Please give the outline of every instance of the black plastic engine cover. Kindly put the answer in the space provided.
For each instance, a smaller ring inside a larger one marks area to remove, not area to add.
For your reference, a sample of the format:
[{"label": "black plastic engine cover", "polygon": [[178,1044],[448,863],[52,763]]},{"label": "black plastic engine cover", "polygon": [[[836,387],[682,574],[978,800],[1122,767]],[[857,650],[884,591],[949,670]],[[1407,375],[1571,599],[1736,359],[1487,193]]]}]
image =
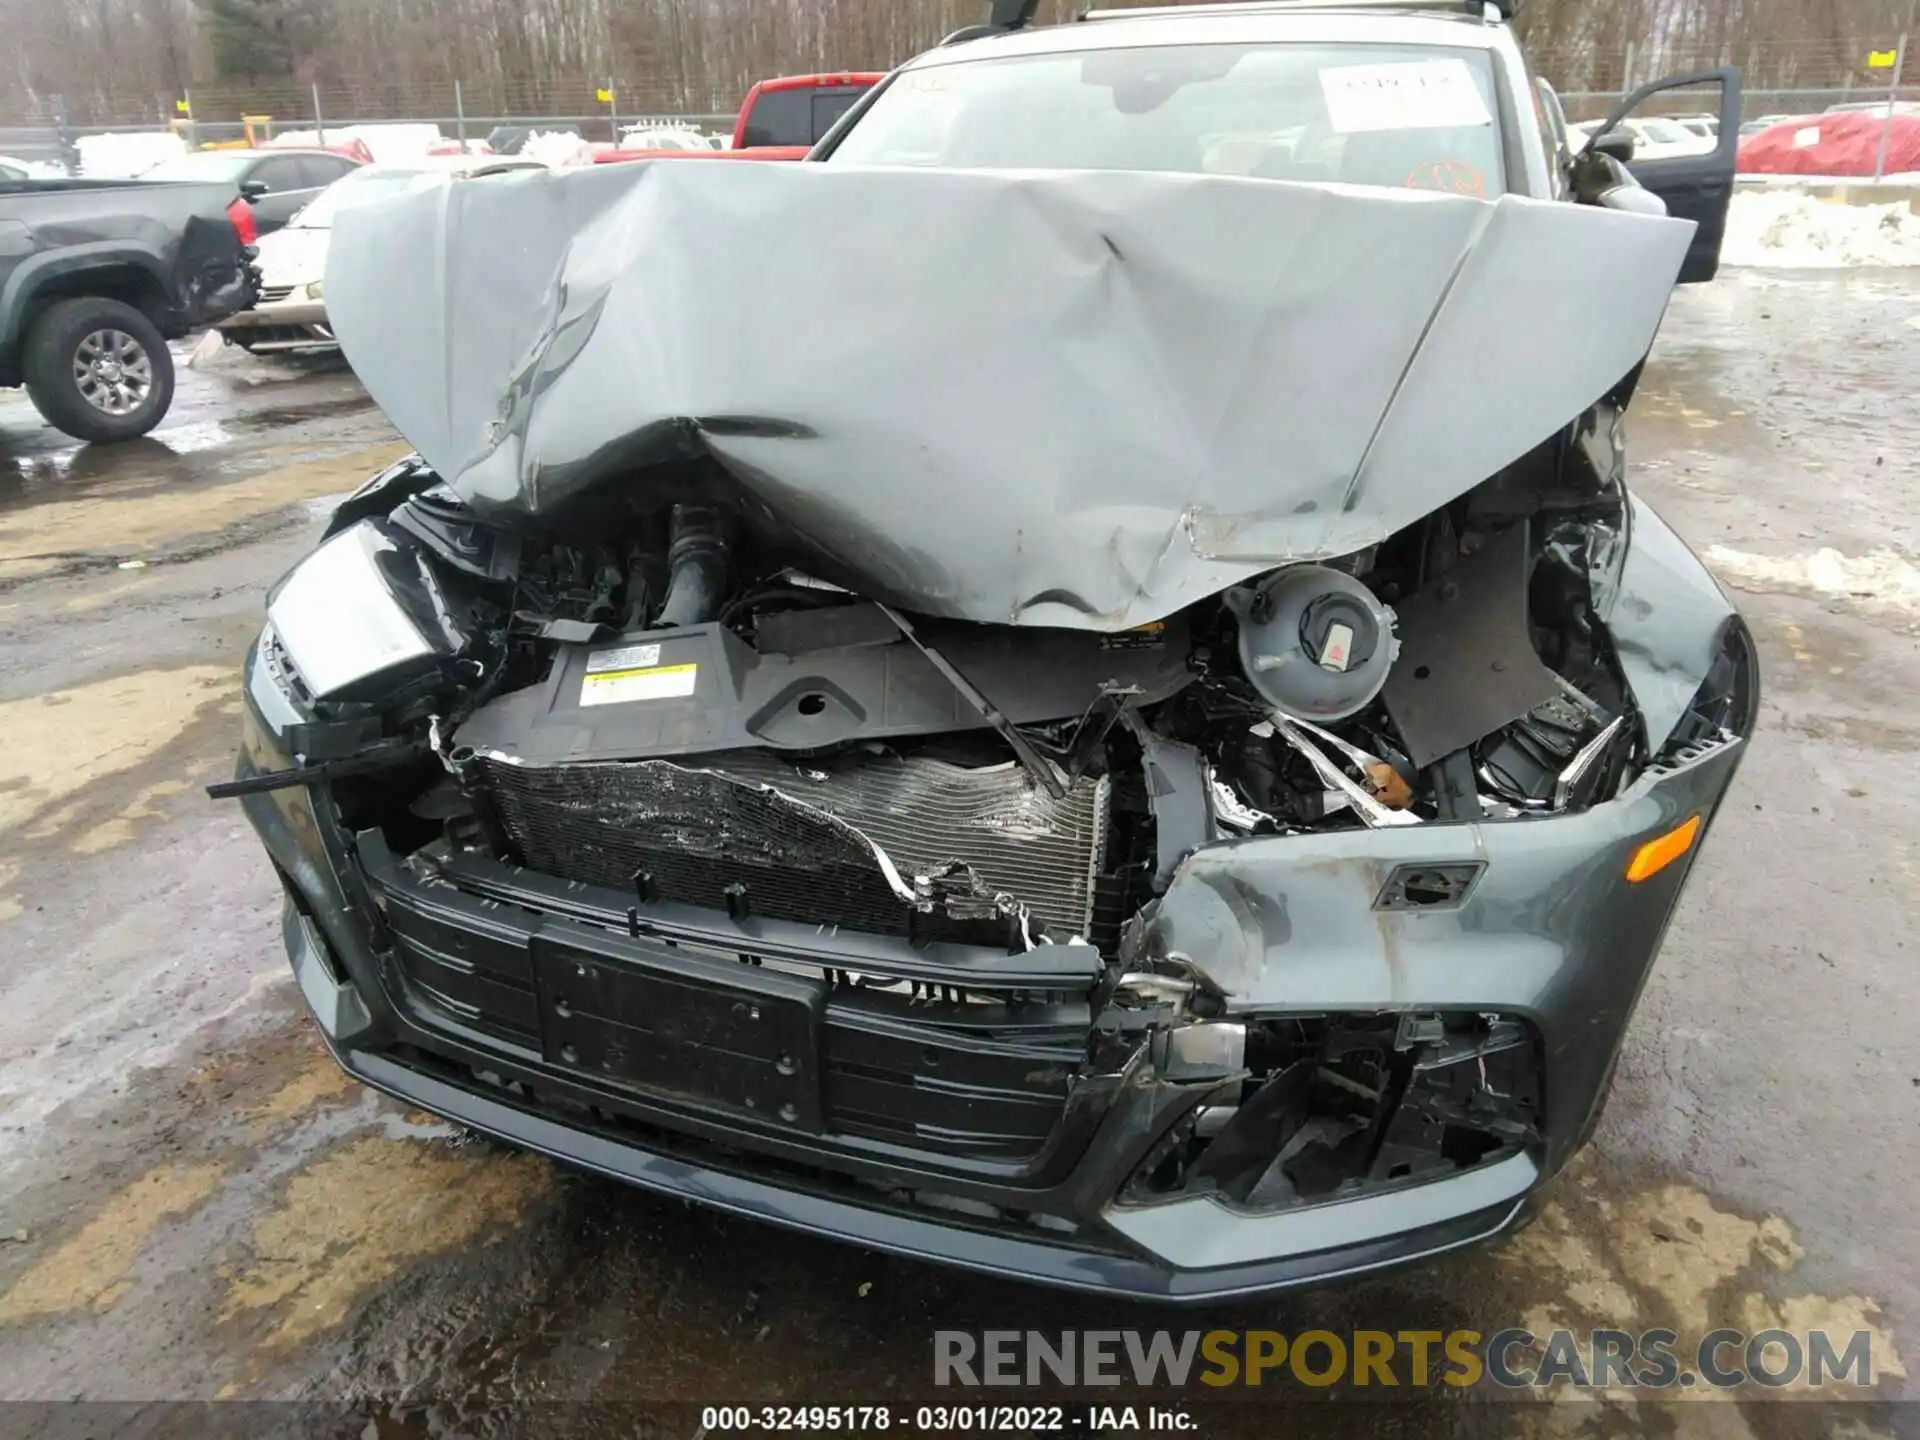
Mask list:
[{"label": "black plastic engine cover", "polygon": [[[985,728],[985,722],[917,649],[908,643],[860,644],[802,654],[760,654],[721,624],[708,624],[667,631],[638,632],[591,645],[560,645],[547,681],[497,699],[476,712],[458,731],[456,742],[524,764],[643,758],[752,747],[805,752],[850,741]],[[1078,718],[1107,686],[1137,690],[1142,705],[1167,699],[1189,682],[1187,629],[1179,619],[1120,634],[925,622],[917,631],[1016,724]]]}]

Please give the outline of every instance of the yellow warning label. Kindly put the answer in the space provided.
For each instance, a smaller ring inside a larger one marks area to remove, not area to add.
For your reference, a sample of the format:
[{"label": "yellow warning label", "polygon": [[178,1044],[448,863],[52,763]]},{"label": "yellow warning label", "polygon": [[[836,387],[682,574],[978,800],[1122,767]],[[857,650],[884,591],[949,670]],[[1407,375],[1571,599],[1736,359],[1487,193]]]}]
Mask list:
[{"label": "yellow warning label", "polygon": [[588,674],[583,678],[580,705],[589,706],[691,696],[696,690],[698,664],[687,664],[622,669]]}]

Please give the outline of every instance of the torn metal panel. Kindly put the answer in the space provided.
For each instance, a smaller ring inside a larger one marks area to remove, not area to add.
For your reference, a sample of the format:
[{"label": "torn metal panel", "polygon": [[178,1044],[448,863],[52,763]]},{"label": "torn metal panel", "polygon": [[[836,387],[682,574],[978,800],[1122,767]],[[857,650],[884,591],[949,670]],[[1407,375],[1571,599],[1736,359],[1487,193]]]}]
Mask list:
[{"label": "torn metal panel", "polygon": [[1601,614],[1615,643],[1616,654],[1642,716],[1649,750],[1658,754],[1686,712],[1719,653],[1727,624],[1738,612],[1701,564],[1670,527],[1646,503],[1630,496],[1630,542],[1610,612]]},{"label": "torn metal panel", "polygon": [[1390,808],[1345,774],[1335,763],[1327,758],[1305,731],[1340,750],[1362,773],[1371,775],[1373,767],[1381,764],[1376,757],[1366,756],[1329,733],[1306,722],[1296,722],[1276,711],[1271,721],[1276,731],[1309,762],[1322,782],[1341,797],[1370,828],[1418,825],[1422,820],[1409,811]]},{"label": "torn metal panel", "polygon": [[1613,386],[1646,353],[1692,230],[1687,223],[1505,196],[1495,200],[1186,174],[900,170],[854,167],[637,164],[455,181],[346,212],[335,234],[327,277],[329,312],[354,368],[396,425],[465,499],[492,514],[540,515],[615,479],[636,492],[687,482],[673,459],[713,457],[741,505],[814,553],[819,571],[921,615],[1111,631],[1144,624],[1286,561],[1334,557],[1383,540],[1538,444]]},{"label": "torn metal panel", "polygon": [[1119,718],[1140,745],[1149,806],[1155,822],[1156,855],[1153,882],[1156,889],[1164,888],[1188,854],[1220,837],[1211,797],[1212,773],[1204,755],[1195,747],[1162,738],[1145,725],[1133,708],[1122,711]]}]

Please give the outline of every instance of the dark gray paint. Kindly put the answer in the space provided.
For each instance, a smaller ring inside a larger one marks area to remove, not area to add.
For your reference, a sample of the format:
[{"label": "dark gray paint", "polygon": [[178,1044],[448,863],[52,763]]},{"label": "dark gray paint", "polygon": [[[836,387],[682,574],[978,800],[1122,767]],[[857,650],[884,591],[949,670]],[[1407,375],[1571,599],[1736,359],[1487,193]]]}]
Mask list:
[{"label": "dark gray paint", "polygon": [[1642,715],[1650,749],[1658,752],[1687,710],[1713,662],[1734,607],[1678,535],[1644,502],[1629,496],[1629,541],[1618,587],[1602,617],[1615,642],[1616,653]]},{"label": "dark gray paint", "polygon": [[225,184],[34,180],[0,186],[0,383],[17,383],[16,358],[28,322],[49,287],[65,286],[61,293],[85,294],[89,275],[108,284],[132,271],[144,277],[164,299],[152,318],[169,339],[252,304],[251,281],[237,235],[225,213],[233,191]]},{"label": "dark gray paint", "polygon": [[539,515],[608,480],[645,487],[648,463],[694,453],[718,458],[747,510],[764,510],[870,595],[926,615],[1113,631],[1154,620],[1285,561],[1341,555],[1381,540],[1483,480],[1578,416],[1643,358],[1692,231],[1688,224],[1508,196],[1497,200],[1180,174],[980,172],[642,162],[588,173],[458,181],[349,211],[336,229],[327,274],[329,312],[350,361],[396,425],[478,510]]}]

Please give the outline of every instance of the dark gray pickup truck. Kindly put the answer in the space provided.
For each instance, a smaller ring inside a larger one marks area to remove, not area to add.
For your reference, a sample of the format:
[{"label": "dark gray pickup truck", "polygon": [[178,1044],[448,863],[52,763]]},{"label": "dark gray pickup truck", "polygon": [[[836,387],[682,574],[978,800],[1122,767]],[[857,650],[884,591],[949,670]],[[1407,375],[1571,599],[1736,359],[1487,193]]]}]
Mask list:
[{"label": "dark gray pickup truck", "polygon": [[256,296],[250,216],[234,215],[231,186],[76,180],[0,180],[0,385],[23,386],[46,421],[83,441],[108,442],[135,438],[153,429],[166,414],[174,392],[173,364],[166,342],[253,305]]}]

